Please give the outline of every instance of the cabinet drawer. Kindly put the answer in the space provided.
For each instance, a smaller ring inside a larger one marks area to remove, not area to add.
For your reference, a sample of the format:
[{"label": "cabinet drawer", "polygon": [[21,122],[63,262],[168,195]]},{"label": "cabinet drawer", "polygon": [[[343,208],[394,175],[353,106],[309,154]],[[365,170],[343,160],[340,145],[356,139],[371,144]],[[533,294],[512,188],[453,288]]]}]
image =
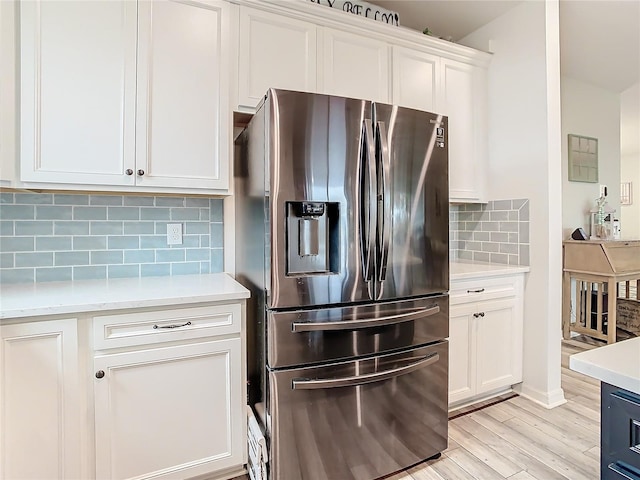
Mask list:
[{"label": "cabinet drawer", "polygon": [[502,298],[512,297],[518,295],[518,281],[519,277],[508,277],[504,278],[483,279],[475,280],[452,281],[450,287],[450,303],[451,305]]},{"label": "cabinet drawer", "polygon": [[240,303],[226,304],[122,314],[99,316],[93,317],[93,334],[94,346],[95,350],[159,343],[180,340],[186,340],[211,336],[240,333],[241,307]]}]

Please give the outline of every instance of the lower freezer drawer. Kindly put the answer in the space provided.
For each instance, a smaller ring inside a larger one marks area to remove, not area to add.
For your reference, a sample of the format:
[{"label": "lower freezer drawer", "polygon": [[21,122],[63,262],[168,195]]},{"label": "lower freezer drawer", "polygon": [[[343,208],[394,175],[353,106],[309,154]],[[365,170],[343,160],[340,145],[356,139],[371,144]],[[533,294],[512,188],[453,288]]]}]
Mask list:
[{"label": "lower freezer drawer", "polygon": [[369,479],[383,476],[424,460],[447,448],[447,408],[448,342],[443,342],[402,352],[360,360],[313,367],[273,371],[269,371],[270,407],[270,467],[272,480],[324,480],[328,479],[353,480]]}]

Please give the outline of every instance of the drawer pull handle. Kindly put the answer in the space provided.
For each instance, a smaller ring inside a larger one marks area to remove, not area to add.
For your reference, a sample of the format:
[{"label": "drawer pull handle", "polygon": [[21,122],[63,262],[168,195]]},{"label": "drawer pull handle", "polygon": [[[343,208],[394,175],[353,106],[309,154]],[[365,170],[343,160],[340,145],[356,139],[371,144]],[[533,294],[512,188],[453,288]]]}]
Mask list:
[{"label": "drawer pull handle", "polygon": [[179,324],[165,325],[163,326],[155,324],[153,327],[155,329],[160,329],[158,328],[165,329],[171,329],[183,327],[188,326],[192,324],[191,321],[189,321],[183,324]]},{"label": "drawer pull handle", "polygon": [[467,290],[467,293],[481,293],[485,291],[485,288],[480,288],[482,289],[471,290]]},{"label": "drawer pull handle", "polygon": [[483,312],[478,312],[480,313],[475,313],[473,314],[474,318],[483,317],[485,316],[485,313]]}]

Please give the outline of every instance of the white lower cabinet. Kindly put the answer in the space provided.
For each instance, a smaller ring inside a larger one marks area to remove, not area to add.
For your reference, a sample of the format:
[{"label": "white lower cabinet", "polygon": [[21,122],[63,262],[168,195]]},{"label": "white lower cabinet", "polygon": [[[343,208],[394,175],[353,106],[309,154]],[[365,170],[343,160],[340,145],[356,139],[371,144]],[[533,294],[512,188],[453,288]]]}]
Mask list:
[{"label": "white lower cabinet", "polygon": [[452,281],[450,316],[449,381],[449,406],[456,406],[506,391],[516,384],[522,381],[523,308],[522,275],[518,274],[512,277],[460,283],[468,293],[458,294]]},{"label": "white lower cabinet", "polygon": [[164,307],[83,313],[72,318],[48,316],[0,321],[0,480],[102,479],[186,479],[194,477],[221,480],[243,475],[246,461],[245,350],[242,329],[244,310],[243,300]]},{"label": "white lower cabinet", "polygon": [[31,322],[0,326],[0,401],[0,480],[26,479],[66,479],[81,478],[81,427],[82,411],[80,402],[77,327],[76,318]]},{"label": "white lower cabinet", "polygon": [[187,478],[237,466],[243,464],[243,417],[240,379],[242,375],[240,338],[233,338],[185,345],[172,346],[96,356],[94,360],[95,379],[96,477],[100,479],[159,478]]}]

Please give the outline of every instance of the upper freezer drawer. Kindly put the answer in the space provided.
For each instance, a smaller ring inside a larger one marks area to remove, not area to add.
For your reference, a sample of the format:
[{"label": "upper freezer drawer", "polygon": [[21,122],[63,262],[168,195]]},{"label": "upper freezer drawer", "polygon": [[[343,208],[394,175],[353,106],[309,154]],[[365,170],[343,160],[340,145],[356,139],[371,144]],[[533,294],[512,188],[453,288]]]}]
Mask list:
[{"label": "upper freezer drawer", "polygon": [[180,340],[187,340],[220,335],[239,333],[241,328],[241,303],[229,303],[195,307],[147,311],[133,313],[97,316],[93,318],[93,332],[94,348],[98,350],[158,343]]},{"label": "upper freezer drawer", "polygon": [[448,336],[449,305],[447,294],[426,298],[344,307],[338,307],[288,312],[268,312],[267,327],[267,335],[268,365],[273,368],[335,360],[380,353],[442,340]]}]

